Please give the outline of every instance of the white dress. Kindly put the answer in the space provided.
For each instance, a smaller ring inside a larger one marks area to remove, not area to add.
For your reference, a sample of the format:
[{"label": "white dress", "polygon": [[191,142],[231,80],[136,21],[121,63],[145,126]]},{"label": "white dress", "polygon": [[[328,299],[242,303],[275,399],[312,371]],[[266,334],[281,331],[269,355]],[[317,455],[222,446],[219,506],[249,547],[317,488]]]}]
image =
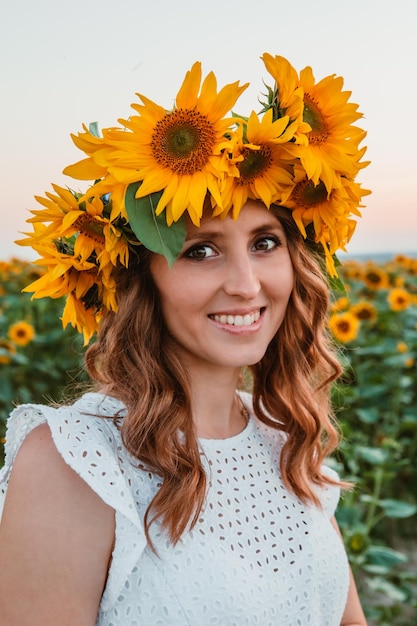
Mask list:
[{"label": "white dress", "polygon": [[[148,504],[158,487],[158,477],[138,468],[122,445],[119,432],[112,419],[104,419],[96,415],[111,416],[124,408],[117,400],[95,393],[87,393],[72,406],[55,408],[39,405],[23,405],[14,410],[8,422],[5,465],[0,473],[0,515],[2,509],[9,475],[18,448],[29,431],[45,421],[49,424],[56,447],[64,459],[116,513],[116,533],[113,557],[97,620],[97,626],[339,626],[346,601],[349,581],[347,559],[342,543],[330,523],[339,498],[339,489],[331,486],[319,491],[322,508],[304,505],[285,488],[278,467],[283,435],[259,422],[252,413],[248,425],[242,433],[224,440],[201,439],[200,443],[210,482],[205,506],[194,529],[185,533],[178,545],[172,546],[156,521],[151,527],[151,536],[159,556],[155,555],[147,546],[143,530],[143,517]],[[248,409],[252,409],[250,395],[240,394]]]}]

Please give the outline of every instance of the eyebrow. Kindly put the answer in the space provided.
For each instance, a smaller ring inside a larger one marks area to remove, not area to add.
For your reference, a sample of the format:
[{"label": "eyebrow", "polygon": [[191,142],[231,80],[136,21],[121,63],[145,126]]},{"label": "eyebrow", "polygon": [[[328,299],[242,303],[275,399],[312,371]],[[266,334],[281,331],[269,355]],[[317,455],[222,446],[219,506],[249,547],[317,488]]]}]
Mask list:
[{"label": "eyebrow", "polygon": [[[263,222],[249,231],[249,236],[254,236],[258,234],[263,233],[266,231],[273,230],[277,229],[285,235],[285,232],[283,227],[279,220],[273,217],[270,219],[268,219]],[[219,229],[206,230],[202,231],[201,228],[195,228],[190,234],[186,236],[186,241],[194,239],[201,239],[199,240],[222,238],[224,232]]]}]

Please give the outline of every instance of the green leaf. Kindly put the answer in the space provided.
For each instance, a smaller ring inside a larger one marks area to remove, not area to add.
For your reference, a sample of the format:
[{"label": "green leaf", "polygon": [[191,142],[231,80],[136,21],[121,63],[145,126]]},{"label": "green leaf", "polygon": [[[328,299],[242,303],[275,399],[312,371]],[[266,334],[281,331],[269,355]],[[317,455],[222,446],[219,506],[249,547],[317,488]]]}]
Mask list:
[{"label": "green leaf", "polygon": [[98,122],[93,122],[89,124],[89,132],[94,136],[98,138],[100,137],[100,132],[98,126]]},{"label": "green leaf", "polygon": [[385,499],[379,501],[379,505],[383,508],[386,516],[390,518],[405,518],[410,517],[417,513],[417,505],[398,500],[392,499]]},{"label": "green leaf", "polygon": [[345,295],[346,293],[346,288],[344,282],[337,276],[332,276],[334,277],[329,277],[330,288],[334,291],[338,293],[338,295]]},{"label": "green leaf", "polygon": [[380,418],[380,411],[374,407],[370,407],[365,409],[357,409],[357,414],[359,418],[363,423],[370,424],[377,423]]},{"label": "green leaf", "polygon": [[386,346],[381,342],[376,345],[363,346],[359,346],[356,350],[356,355],[362,358],[371,355],[385,355],[387,351]]},{"label": "green leaf", "polygon": [[391,567],[409,562],[408,561],[408,557],[400,552],[384,546],[370,546],[367,551],[367,553],[370,563],[378,565]]},{"label": "green leaf", "polygon": [[383,576],[390,572],[390,568],[386,568],[388,567],[382,565],[368,564],[364,564],[362,567],[363,571],[365,571],[368,573],[375,575],[381,575]]},{"label": "green leaf", "polygon": [[155,209],[162,194],[162,192],[153,193],[147,196],[140,198],[135,197],[136,192],[141,183],[132,183],[127,187],[125,198],[125,204],[130,226],[132,230],[138,239],[145,247],[153,252],[165,256],[170,266],[172,265],[177,258],[183,246],[186,232],[184,219],[182,218],[169,227],[166,222],[165,212],[158,216],[155,215]]},{"label": "green leaf", "polygon": [[367,462],[374,465],[378,465],[383,464],[387,461],[388,457],[388,452],[379,448],[373,448],[366,446],[358,446],[356,451],[361,458]]},{"label": "green leaf", "polygon": [[401,588],[387,580],[380,577],[376,577],[368,581],[368,585],[375,591],[377,591],[381,593],[391,600],[400,603],[404,602],[407,598],[407,594]]}]

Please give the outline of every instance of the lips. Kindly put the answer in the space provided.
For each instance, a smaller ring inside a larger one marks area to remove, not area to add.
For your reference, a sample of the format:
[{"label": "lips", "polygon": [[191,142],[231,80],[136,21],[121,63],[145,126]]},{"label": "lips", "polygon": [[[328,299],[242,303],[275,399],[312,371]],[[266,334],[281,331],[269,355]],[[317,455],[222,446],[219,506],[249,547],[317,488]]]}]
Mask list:
[{"label": "lips", "polygon": [[218,323],[235,326],[249,326],[254,323],[258,321],[261,315],[261,309],[257,309],[249,313],[243,314],[218,314],[210,315],[209,317]]}]

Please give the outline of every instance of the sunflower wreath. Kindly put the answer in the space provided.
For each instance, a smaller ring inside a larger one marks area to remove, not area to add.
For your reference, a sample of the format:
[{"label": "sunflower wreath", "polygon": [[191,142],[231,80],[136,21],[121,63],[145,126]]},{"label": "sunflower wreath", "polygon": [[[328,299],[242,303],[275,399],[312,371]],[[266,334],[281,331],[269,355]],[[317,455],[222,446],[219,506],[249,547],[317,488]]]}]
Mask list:
[{"label": "sunflower wreath", "polygon": [[329,276],[337,281],[337,250],[344,250],[354,231],[363,195],[370,194],[355,181],[358,172],[370,163],[362,160],[367,147],[359,147],[367,133],[354,125],[362,116],[356,104],[349,102],[351,93],[343,90],[343,78],[332,74],[316,83],[311,67],[307,67],[298,73],[285,58],[266,53],[261,57],[273,83],[260,98],[262,110],[247,117],[231,112],[247,84],[231,83],[218,90],[216,76],[211,72],[202,80],[201,62],[196,62],[186,74],[172,109],[168,110],[139,93],[130,118],[117,120],[120,125],[99,130],[96,122],[72,137],[76,146],[85,154],[85,158],[65,168],[63,173],[77,180],[90,181],[84,193],[52,184],[53,191],[36,198],[43,208],[31,211],[32,232],[16,243],[34,248],[40,258],[35,262],[45,268],[44,275],[24,289],[37,297],[66,298],[62,319],[65,328],[69,323],[83,333],[86,345],[97,330],[104,312],[117,310],[117,286],[114,276],[115,267],[128,266],[130,256],[142,245],[174,262],[182,248],[185,235],[185,213],[198,227],[208,195],[214,216],[232,215],[235,220],[248,199],[259,199],[269,208],[273,203],[287,207],[302,234],[323,257]]}]

